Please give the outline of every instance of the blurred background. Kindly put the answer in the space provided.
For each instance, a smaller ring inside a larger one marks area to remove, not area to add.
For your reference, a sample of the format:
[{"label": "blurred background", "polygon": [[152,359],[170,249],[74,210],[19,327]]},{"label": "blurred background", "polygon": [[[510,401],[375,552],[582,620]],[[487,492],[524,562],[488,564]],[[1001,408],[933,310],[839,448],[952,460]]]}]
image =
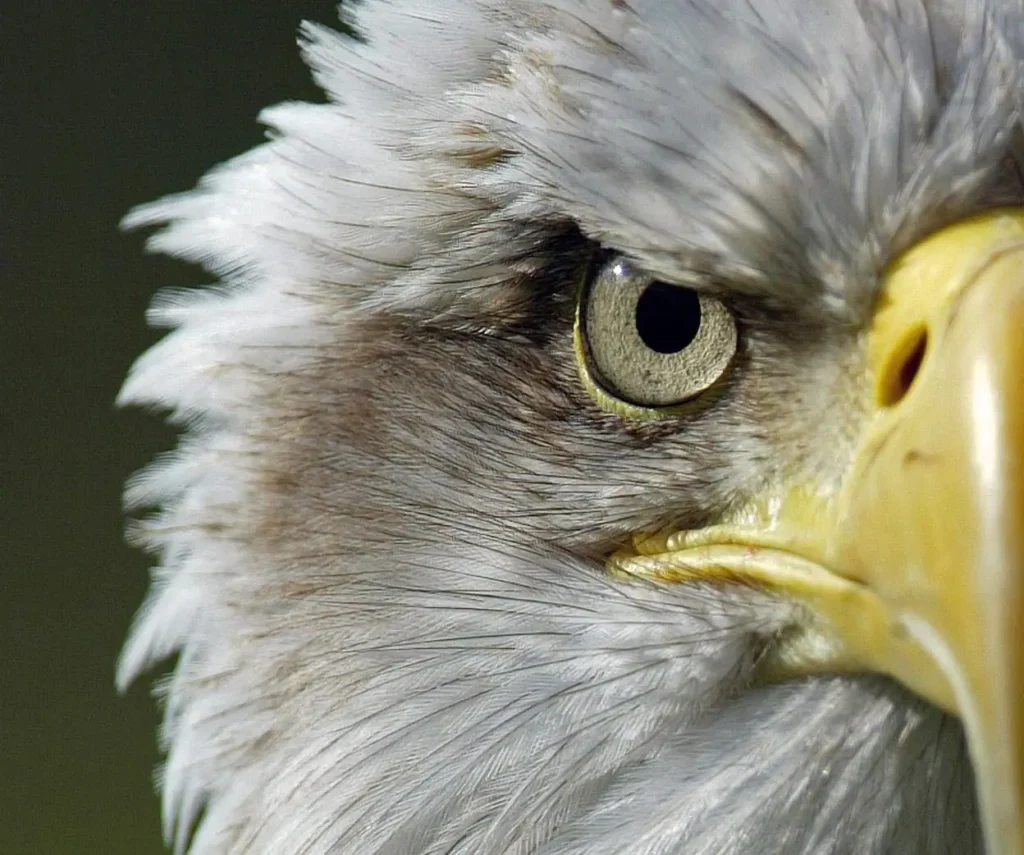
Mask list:
[{"label": "blurred background", "polygon": [[120,494],[124,478],[173,443],[173,433],[151,414],[115,411],[112,401],[133,358],[157,338],[144,324],[143,312],[157,288],[205,282],[201,271],[142,253],[142,235],[121,235],[117,222],[132,205],[191,187],[207,168],[258,143],[264,134],[254,119],[261,106],[285,99],[319,99],[294,47],[297,24],[304,18],[336,24],[335,0],[207,0],[203,3],[53,2],[8,3],[0,17],[3,52],[0,105],[0,545],[0,852],[4,855],[156,855],[163,852],[153,780],[158,712],[147,683],[119,698],[112,683],[118,649],[147,585],[148,558],[124,546]]}]

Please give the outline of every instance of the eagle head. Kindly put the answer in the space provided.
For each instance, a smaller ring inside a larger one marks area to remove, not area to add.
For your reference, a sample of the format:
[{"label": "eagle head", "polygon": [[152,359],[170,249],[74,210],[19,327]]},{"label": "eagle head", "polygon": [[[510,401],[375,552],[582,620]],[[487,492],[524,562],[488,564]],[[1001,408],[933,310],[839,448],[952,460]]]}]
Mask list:
[{"label": "eagle head", "polygon": [[121,683],[171,654],[178,656],[165,690],[163,797],[167,836],[193,855],[913,855],[1024,855],[1024,144],[1021,130],[1024,11],[1017,0],[383,0],[358,6],[359,40],[310,24],[302,28],[302,51],[328,99],[267,110],[268,142],[210,173],[194,191],[140,208],[127,225],[158,226],[151,248],[206,267],[220,284],[161,296],[151,318],[173,330],[134,366],[121,401],[165,408],[185,429],[178,450],[134,479],[128,502],[153,509],[136,530],[157,561],[152,589],[122,654]]}]

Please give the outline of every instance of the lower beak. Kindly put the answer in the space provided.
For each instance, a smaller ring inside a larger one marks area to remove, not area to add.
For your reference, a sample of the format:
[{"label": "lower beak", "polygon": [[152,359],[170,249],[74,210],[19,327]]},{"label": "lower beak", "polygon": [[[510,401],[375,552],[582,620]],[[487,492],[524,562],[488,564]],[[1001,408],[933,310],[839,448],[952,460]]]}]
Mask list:
[{"label": "lower beak", "polygon": [[613,571],[675,581],[714,578],[756,584],[802,603],[807,620],[774,662],[779,674],[859,670],[886,673],[963,720],[974,764],[988,849],[992,855],[1024,855],[1024,211],[993,212],[936,234],[904,255],[890,272],[866,343],[871,395],[855,459],[836,487],[805,483],[779,485],[725,525],[646,538],[611,559]]}]

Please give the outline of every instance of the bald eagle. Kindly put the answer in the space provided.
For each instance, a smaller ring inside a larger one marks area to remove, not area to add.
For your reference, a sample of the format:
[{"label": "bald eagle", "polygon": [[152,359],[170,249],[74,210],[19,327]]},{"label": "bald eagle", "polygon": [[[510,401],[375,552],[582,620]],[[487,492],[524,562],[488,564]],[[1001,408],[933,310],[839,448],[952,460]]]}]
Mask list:
[{"label": "bald eagle", "polygon": [[127,226],[157,226],[150,248],[211,270],[219,286],[161,296],[151,320],[174,330],[135,364],[120,401],[166,409],[185,430],[178,449],[130,483],[128,504],[153,509],[136,530],[158,565],[120,663],[120,683],[176,654],[164,693],[162,796],[166,836],[180,852],[363,855],[1024,855],[1024,10],[1017,0],[377,0],[358,7],[359,40],[306,24],[300,44],[327,102],[282,104],[265,112],[269,141],[210,173],[194,191],[137,209]]}]

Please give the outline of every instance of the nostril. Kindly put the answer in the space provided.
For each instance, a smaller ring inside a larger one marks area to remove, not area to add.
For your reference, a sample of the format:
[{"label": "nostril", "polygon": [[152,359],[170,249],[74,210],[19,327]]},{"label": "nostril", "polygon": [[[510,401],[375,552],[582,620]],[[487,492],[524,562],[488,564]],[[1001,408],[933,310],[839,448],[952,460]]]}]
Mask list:
[{"label": "nostril", "polygon": [[928,341],[927,329],[921,327],[908,336],[894,354],[881,379],[879,394],[879,403],[883,406],[890,407],[900,402],[910,390],[923,364],[926,353]]}]

